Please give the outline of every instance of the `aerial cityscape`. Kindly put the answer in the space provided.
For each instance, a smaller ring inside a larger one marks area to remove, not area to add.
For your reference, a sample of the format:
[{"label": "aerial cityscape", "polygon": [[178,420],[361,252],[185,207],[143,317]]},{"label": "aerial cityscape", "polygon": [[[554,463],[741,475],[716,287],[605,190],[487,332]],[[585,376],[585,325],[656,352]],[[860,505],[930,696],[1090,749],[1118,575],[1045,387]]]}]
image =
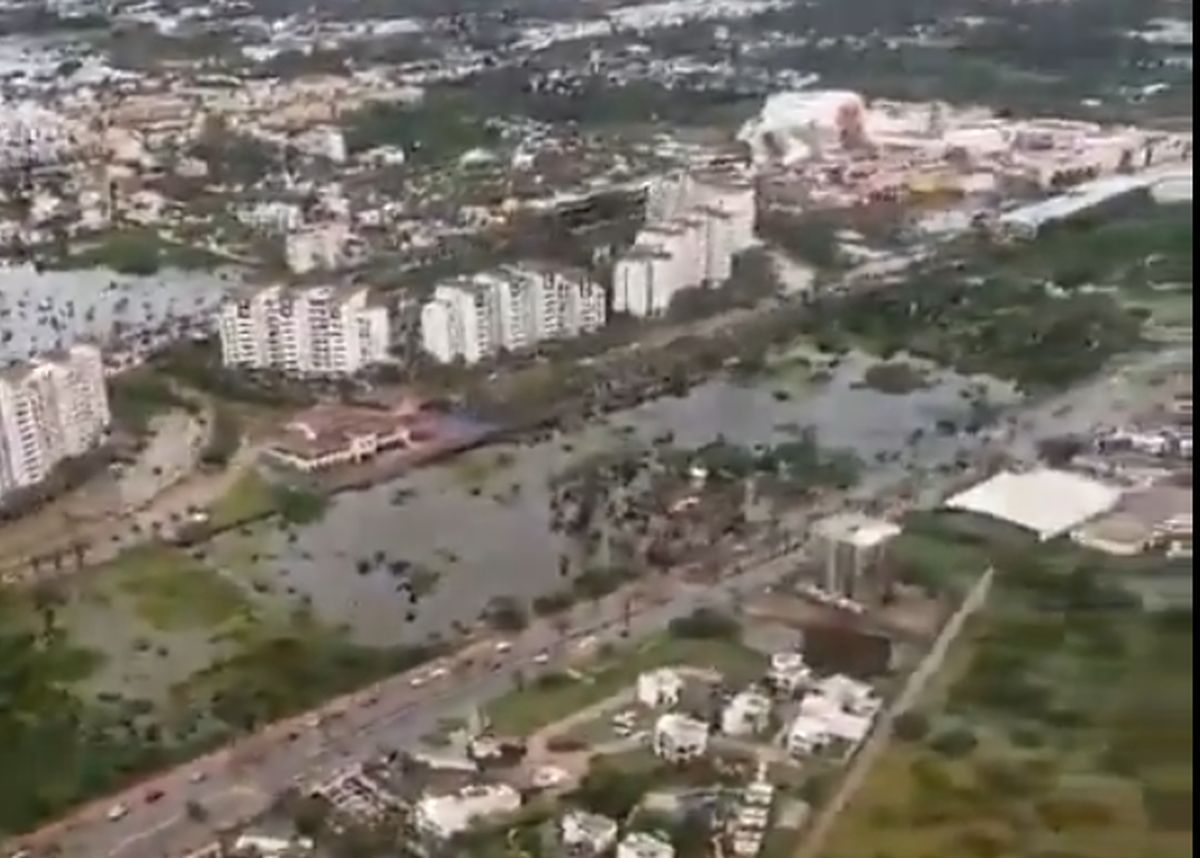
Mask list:
[{"label": "aerial cityscape", "polygon": [[1189,858],[1192,854],[1192,6],[1182,0],[394,0],[0,0],[0,858]]}]

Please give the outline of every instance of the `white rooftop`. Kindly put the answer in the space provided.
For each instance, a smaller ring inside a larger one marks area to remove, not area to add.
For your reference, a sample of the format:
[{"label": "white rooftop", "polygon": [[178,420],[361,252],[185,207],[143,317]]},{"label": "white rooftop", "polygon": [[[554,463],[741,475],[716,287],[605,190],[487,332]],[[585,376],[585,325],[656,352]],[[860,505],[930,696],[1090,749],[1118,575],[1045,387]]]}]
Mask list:
[{"label": "white rooftop", "polygon": [[1040,468],[1025,473],[1003,472],[947,500],[944,507],[989,516],[1034,532],[1041,541],[1052,539],[1116,506],[1121,497],[1120,490],[1080,474],[1046,468]]}]

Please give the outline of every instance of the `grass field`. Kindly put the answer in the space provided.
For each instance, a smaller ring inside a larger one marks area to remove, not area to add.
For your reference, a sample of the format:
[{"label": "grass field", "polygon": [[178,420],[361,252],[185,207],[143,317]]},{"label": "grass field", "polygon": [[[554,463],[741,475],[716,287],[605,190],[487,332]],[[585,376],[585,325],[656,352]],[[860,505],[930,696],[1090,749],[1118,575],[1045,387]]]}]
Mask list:
[{"label": "grass field", "polygon": [[1016,858],[1181,858],[1192,855],[1192,637],[1190,608],[1150,614],[1120,588],[1120,576],[1145,573],[1145,561],[1128,566],[1063,547],[1049,547],[1023,558],[1002,560],[994,593],[919,708],[928,732],[893,742],[838,823],[824,853],[827,858],[939,858],[944,855]]},{"label": "grass field", "polygon": [[99,573],[111,575],[116,591],[132,599],[138,616],[157,631],[173,631],[196,628],[214,628],[248,611],[250,607],[246,595],[236,584],[194,560],[183,552],[172,548],[149,546],[128,551]]},{"label": "grass field", "polygon": [[759,654],[735,641],[712,639],[686,639],[660,635],[632,648],[601,659],[582,672],[581,678],[561,677],[549,682],[531,682],[524,690],[516,690],[494,701],[486,710],[494,726],[500,733],[524,735],[611,696],[635,681],[639,673],[657,666],[686,665],[717,670],[736,684],[756,678],[765,670],[765,659]]},{"label": "grass field", "polygon": [[276,498],[269,483],[262,477],[256,469],[250,468],[243,472],[223,496],[209,507],[209,526],[214,530],[220,530],[235,524],[254,519],[275,510]]}]

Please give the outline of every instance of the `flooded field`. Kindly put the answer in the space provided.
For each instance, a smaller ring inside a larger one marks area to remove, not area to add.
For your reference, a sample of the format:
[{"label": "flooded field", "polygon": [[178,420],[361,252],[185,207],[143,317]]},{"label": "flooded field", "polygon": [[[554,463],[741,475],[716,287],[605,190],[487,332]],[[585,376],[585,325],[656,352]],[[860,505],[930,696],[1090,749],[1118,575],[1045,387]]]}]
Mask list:
[{"label": "flooded field", "polygon": [[144,334],[206,324],[226,291],[240,283],[238,272],[231,269],[214,272],[167,270],[145,277],[118,275],[106,269],[37,272],[31,265],[13,267],[0,267],[0,361],[21,359],[69,344],[85,336],[107,344],[117,340],[127,343]]},{"label": "flooded field", "polygon": [[[564,536],[550,529],[548,480],[568,466],[595,452],[672,435],[677,446],[696,447],[720,438],[747,445],[783,441],[805,426],[815,427],[822,445],[853,450],[864,460],[867,483],[900,477],[908,460],[927,468],[952,459],[965,441],[930,430],[940,420],[965,420],[970,408],[968,397],[982,382],[948,373],[930,373],[927,386],[903,395],[883,394],[860,385],[870,358],[849,356],[818,381],[788,357],[764,377],[750,382],[715,379],[682,396],[649,402],[580,431],[532,444],[496,444],[366,490],[337,496],[321,521],[289,532],[273,522],[223,535],[205,547],[193,573],[220,587],[215,595],[197,591],[197,599],[240,600],[228,619],[208,625],[152,623],[134,589],[104,583],[109,570],[67,580],[68,602],[60,617],[73,641],[111,656],[93,676],[89,687],[158,698],[175,682],[236,650],[237,631],[248,623],[277,624],[299,611],[309,612],[326,627],[342,627],[353,641],[375,647],[422,642],[476,620],[491,598],[510,595],[524,601],[562,587],[558,560],[573,549]],[[987,382],[988,398],[999,405],[1016,401],[1010,389]],[[422,597],[414,605],[404,582],[422,576]]]}]

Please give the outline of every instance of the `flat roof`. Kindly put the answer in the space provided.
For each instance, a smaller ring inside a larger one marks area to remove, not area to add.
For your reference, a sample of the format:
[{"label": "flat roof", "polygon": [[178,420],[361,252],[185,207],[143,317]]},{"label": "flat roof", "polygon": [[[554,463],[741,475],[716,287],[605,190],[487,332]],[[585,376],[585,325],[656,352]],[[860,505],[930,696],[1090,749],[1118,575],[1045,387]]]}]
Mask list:
[{"label": "flat roof", "polygon": [[946,508],[974,513],[998,519],[1033,532],[1043,541],[1055,538],[1093,518],[1114,508],[1123,496],[1119,489],[1080,474],[1047,468],[1039,468],[1025,473],[1003,472],[952,497],[943,504]]}]

